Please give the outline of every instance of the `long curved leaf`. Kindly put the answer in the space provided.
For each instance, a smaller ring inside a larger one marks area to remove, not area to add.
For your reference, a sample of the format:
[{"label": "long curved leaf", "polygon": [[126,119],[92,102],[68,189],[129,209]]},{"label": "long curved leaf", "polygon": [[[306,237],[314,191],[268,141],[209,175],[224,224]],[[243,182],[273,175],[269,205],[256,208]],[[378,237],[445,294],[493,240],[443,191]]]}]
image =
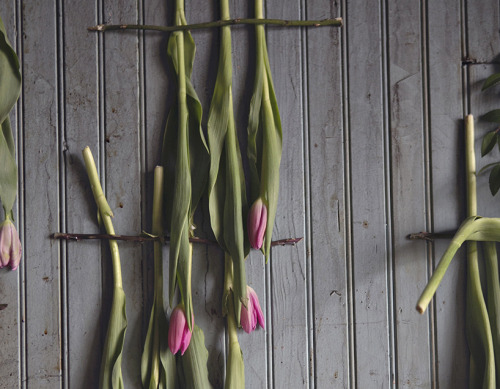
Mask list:
[{"label": "long curved leaf", "polygon": [[[162,162],[165,168],[165,189],[166,197],[165,211],[167,222],[170,228],[169,285],[169,302],[172,307],[176,284],[178,283],[186,311],[189,328],[192,328],[191,267],[192,249],[188,239],[192,235],[193,215],[206,185],[208,166],[208,151],[201,126],[202,108],[197,95],[190,80],[195,52],[195,45],[190,33],[186,31],[177,31],[171,35],[168,42],[167,53],[177,76],[178,86],[177,99],[169,114],[165,131],[162,154]],[[177,7],[176,16],[176,25],[187,25],[184,15],[180,2]]]},{"label": "long curved leaf", "polygon": [[[267,207],[267,225],[262,250],[265,255],[267,263],[269,257],[273,230],[277,207],[279,191],[279,173],[282,150],[282,133],[281,122],[271,74],[264,29],[263,25],[257,25],[255,29],[256,33],[256,72],[254,84],[254,89],[250,105],[250,110],[248,126],[248,146],[247,153],[250,165],[251,181],[251,204],[260,196]],[[262,2],[258,0],[256,4],[256,17],[261,19]]]},{"label": "long curved leaf", "polygon": [[189,346],[184,354],[180,359],[181,368],[180,371],[182,378],[183,388],[190,389],[211,389],[212,387],[209,381],[208,366],[208,359],[209,353],[205,346],[205,340],[203,332],[197,325],[193,325],[193,332]]},{"label": "long curved leaf", "polygon": [[[234,118],[232,95],[231,35],[229,27],[221,27],[221,45],[216,83],[209,111],[208,128],[208,140],[211,160],[208,184],[209,206],[211,226],[218,243],[232,258],[235,273],[233,286],[235,299],[239,307],[240,301],[245,304],[247,300],[246,289],[245,259],[248,254],[248,246],[244,227],[247,208],[245,182],[240,151]],[[221,19],[229,19],[229,10],[227,1],[221,1]],[[236,317],[239,323],[240,310],[236,310]]]},{"label": "long curved leaf", "polygon": [[21,89],[21,76],[18,57],[11,46],[7,36],[4,24],[0,17],[0,125],[1,129],[0,134],[0,200],[6,214],[11,212],[17,193],[17,167],[15,159],[15,154],[14,143],[10,124],[9,113],[19,97]]},{"label": "long curved leaf", "polygon": [[100,386],[101,389],[124,389],[121,368],[122,353],[127,325],[126,311],[125,306],[125,295],[122,287],[115,287],[113,293],[113,298],[109,322],[103,352],[103,358],[101,363]]}]

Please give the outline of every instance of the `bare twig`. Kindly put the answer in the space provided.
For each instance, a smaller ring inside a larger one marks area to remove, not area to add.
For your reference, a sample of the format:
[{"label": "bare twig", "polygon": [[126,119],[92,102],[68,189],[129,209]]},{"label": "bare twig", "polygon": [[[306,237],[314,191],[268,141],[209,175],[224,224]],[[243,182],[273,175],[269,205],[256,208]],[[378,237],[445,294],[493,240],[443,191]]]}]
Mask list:
[{"label": "bare twig", "polygon": [[120,24],[116,25],[108,24],[102,24],[94,26],[88,28],[89,31],[96,31],[98,32],[114,30],[144,30],[164,32],[169,32],[183,30],[188,30],[212,28],[235,25],[269,25],[281,27],[316,27],[327,26],[340,27],[344,24],[342,18],[338,17],[338,18],[318,20],[293,20],[271,19],[256,19],[240,18],[228,20],[220,20],[212,22],[173,26],[144,25],[130,24]]},{"label": "bare twig", "polygon": [[451,239],[454,235],[455,232],[450,232],[434,233],[423,231],[421,232],[408,234],[407,238],[411,240],[423,240],[432,241],[436,239]]},{"label": "bare twig", "polygon": [[[142,243],[152,241],[160,240],[160,237],[147,235],[134,236],[128,235],[93,234],[67,233],[61,233],[59,232],[52,235],[52,239],[72,240],[76,241],[83,240],[93,240],[97,239],[110,240],[116,240]],[[301,241],[304,238],[288,238],[280,240],[273,241],[271,245],[276,246],[294,245]],[[216,245],[216,242],[211,240],[195,237],[190,238],[190,242],[199,244]],[[169,242],[169,237],[164,237],[164,242]]]}]

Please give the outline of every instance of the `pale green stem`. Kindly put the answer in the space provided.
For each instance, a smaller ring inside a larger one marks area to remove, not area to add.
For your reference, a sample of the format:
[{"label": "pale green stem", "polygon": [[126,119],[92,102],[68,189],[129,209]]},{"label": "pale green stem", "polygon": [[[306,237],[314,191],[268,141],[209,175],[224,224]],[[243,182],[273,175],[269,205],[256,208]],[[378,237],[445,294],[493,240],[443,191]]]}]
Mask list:
[{"label": "pale green stem", "polygon": [[[421,314],[425,311],[430,301],[434,295],[455,253],[464,241],[470,234],[475,226],[471,223],[462,226],[452,240],[449,245],[422,294],[417,304],[417,309]],[[477,213],[476,194],[475,165],[474,142],[474,131],[472,114],[466,118],[466,130],[465,134],[466,146],[466,168],[467,192],[467,212],[473,216]]]},{"label": "pale green stem", "polygon": [[[159,315],[164,315],[163,300],[163,274],[162,251],[162,241],[154,241],[154,300],[155,318],[154,318],[152,367],[151,375],[154,382],[158,383],[160,379],[160,342]],[[154,172],[153,204],[152,211],[152,233],[157,236],[163,236],[163,230],[162,220],[163,210],[163,167],[156,166]]]},{"label": "pale green stem", "polygon": [[[92,152],[88,146],[83,151],[83,156],[87,172],[93,193],[101,218],[103,224],[107,233],[111,235],[115,234],[111,219],[113,214],[109,205],[103,193]],[[122,282],[120,258],[119,254],[118,245],[115,240],[109,240],[109,245],[111,253],[114,283],[115,287],[119,287],[122,288]]]},{"label": "pale green stem", "polygon": [[477,216],[476,181],[476,167],[474,147],[474,120],[472,115],[468,115],[466,118],[466,126],[465,139],[466,151],[465,155],[466,169],[467,210],[467,217],[473,216]]},{"label": "pale green stem", "polygon": [[234,301],[231,295],[232,294],[233,280],[233,262],[231,258],[228,254],[225,254],[225,272],[224,285],[225,295],[229,296],[226,302],[227,304],[227,309],[228,333],[229,343],[238,343],[237,332],[237,328],[236,317],[234,307]]}]

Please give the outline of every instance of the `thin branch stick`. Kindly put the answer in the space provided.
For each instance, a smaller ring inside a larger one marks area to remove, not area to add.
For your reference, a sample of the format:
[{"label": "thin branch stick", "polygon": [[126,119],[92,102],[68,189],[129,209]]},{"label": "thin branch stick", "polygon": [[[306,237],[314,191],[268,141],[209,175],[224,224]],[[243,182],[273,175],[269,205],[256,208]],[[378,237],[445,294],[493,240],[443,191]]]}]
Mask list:
[{"label": "thin branch stick", "polygon": [[[160,240],[160,237],[152,236],[141,236],[121,235],[99,234],[59,233],[52,234],[51,238],[56,239],[80,241],[78,240],[94,240],[99,239],[108,240],[110,239],[115,240],[135,242],[139,242],[141,243]],[[271,246],[276,246],[295,245],[303,239],[301,236],[300,238],[289,238],[273,241]],[[216,245],[217,242],[207,239],[195,237],[190,238],[190,242],[199,244],[212,245]],[[169,237],[164,237],[164,242],[169,242]]]},{"label": "thin branch stick", "polygon": [[102,24],[94,26],[88,28],[89,31],[96,31],[98,32],[114,30],[144,30],[164,32],[213,28],[235,25],[269,25],[283,27],[316,27],[327,26],[340,27],[344,24],[342,18],[338,17],[333,19],[313,20],[293,20],[271,19],[260,19],[242,18],[226,20],[219,20],[212,22],[208,22],[184,25],[172,26],[145,25],[129,24],[121,24],[117,25],[107,24]]},{"label": "thin branch stick", "polygon": [[456,231],[448,232],[435,233],[424,231],[416,233],[412,233],[407,236],[408,239],[413,240],[423,240],[432,241],[436,239],[451,239],[455,235]]}]

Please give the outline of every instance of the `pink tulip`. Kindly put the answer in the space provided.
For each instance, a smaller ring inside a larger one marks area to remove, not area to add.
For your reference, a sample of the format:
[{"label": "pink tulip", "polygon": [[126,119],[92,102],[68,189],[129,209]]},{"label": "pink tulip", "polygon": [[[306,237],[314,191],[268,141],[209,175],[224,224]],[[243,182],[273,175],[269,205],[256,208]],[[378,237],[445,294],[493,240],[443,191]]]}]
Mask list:
[{"label": "pink tulip", "polygon": [[[168,341],[169,347],[171,351],[174,355],[180,350],[182,356],[189,345],[191,339],[192,333],[189,329],[184,310],[182,304],[179,304],[173,311],[171,315],[168,336]],[[193,326],[194,324],[194,318],[193,320]]]},{"label": "pink tulip", "polygon": [[16,270],[19,265],[21,258],[22,248],[18,233],[14,225],[8,217],[0,226],[0,269],[8,265],[10,266],[12,270]]},{"label": "pink tulip", "polygon": [[257,294],[251,287],[247,286],[247,294],[248,300],[247,307],[242,305],[241,310],[241,320],[240,318],[241,325],[245,331],[245,332],[249,333],[256,329],[258,323],[263,329],[265,326],[264,317],[260,305]]},{"label": "pink tulip", "polygon": [[248,234],[250,243],[253,249],[260,249],[262,246],[267,223],[267,209],[262,199],[258,198],[254,203],[250,209],[248,218],[247,223]]}]

